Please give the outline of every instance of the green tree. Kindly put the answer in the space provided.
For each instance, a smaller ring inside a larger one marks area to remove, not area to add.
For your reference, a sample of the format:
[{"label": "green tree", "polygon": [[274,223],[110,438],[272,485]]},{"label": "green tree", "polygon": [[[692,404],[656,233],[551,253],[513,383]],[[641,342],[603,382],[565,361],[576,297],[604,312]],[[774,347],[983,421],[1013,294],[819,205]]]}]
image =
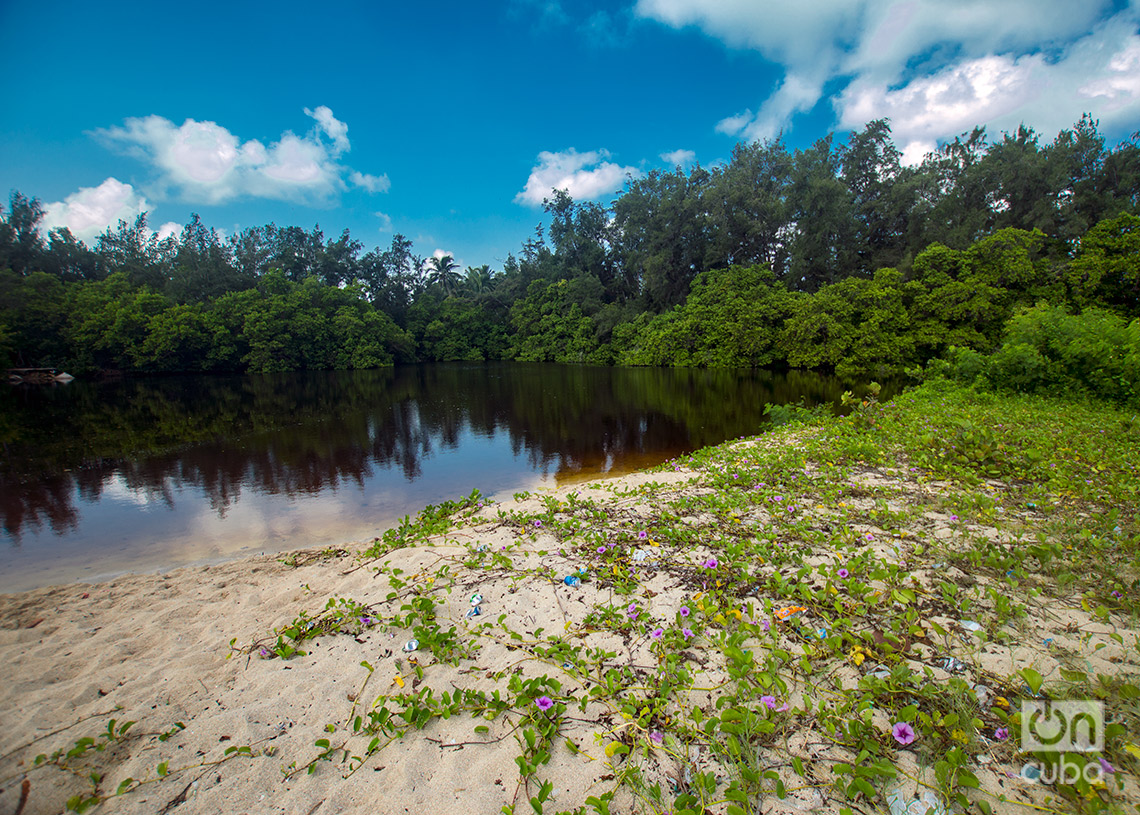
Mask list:
[{"label": "green tree", "polygon": [[147,286],[156,291],[164,290],[170,279],[170,265],[171,259],[155,233],[149,229],[146,213],[141,213],[131,225],[120,219],[116,228],[109,228],[97,237],[96,250],[100,264],[107,269],[124,274],[132,286]]},{"label": "green tree", "polygon": [[181,303],[202,302],[214,299],[228,292],[253,287],[256,277],[244,274],[236,267],[230,246],[222,242],[213,228],[206,228],[195,212],[178,239],[173,261],[171,278],[167,291],[173,299]]},{"label": "green tree", "polygon": [[36,198],[28,198],[17,191],[11,191],[7,214],[0,206],[0,269],[8,268],[21,275],[40,270],[44,248],[40,227],[44,213],[43,206]]},{"label": "green tree", "polygon": [[680,169],[670,173],[653,171],[643,178],[630,181],[626,190],[613,204],[615,253],[623,273],[625,290],[641,293],[646,306],[653,311],[663,310],[683,302],[695,277],[706,269],[712,235],[704,193],[713,178],[709,172],[697,167],[686,176]]},{"label": "green tree", "polygon": [[459,266],[449,254],[438,256],[432,256],[427,262],[431,284],[439,287],[446,295],[451,296],[457,292],[462,281],[462,278],[458,271]]},{"label": "green tree", "polygon": [[621,364],[708,367],[756,367],[770,365],[780,358],[777,342],[782,325],[792,311],[795,298],[767,267],[757,265],[708,271],[698,276],[685,303],[651,320],[638,320],[636,331],[614,329],[616,350]]},{"label": "green tree", "polygon": [[784,276],[788,262],[790,218],[787,199],[791,177],[792,159],[781,140],[736,144],[729,164],[715,170],[705,196],[711,220],[711,231],[708,263],[716,267],[766,265],[780,277]]},{"label": "green tree", "polygon": [[1080,307],[1099,306],[1114,310],[1129,318],[1140,316],[1140,216],[1123,214],[1099,223],[1081,239],[1079,251],[1066,270],[1066,282],[1071,300]]},{"label": "green tree", "polygon": [[796,226],[791,241],[788,283],[790,288],[812,292],[856,270],[854,244],[856,227],[851,193],[839,177],[840,157],[832,145],[832,136],[819,140],[808,150],[797,150],[794,157],[788,207]]}]

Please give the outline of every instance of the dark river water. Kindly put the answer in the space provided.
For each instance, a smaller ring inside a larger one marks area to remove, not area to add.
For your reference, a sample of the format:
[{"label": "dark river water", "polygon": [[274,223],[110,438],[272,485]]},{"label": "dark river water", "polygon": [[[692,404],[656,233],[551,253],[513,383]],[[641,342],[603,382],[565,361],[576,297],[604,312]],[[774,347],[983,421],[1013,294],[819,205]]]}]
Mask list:
[{"label": "dark river water", "polygon": [[766,404],[835,402],[845,387],[836,379],[811,373],[753,370],[623,369],[530,364],[490,363],[399,367],[391,370],[251,376],[155,378],[48,386],[3,386],[0,396],[0,592],[165,568],[370,538],[427,504],[479,491],[506,500],[516,491],[541,489],[647,467],[698,448],[764,430]]}]

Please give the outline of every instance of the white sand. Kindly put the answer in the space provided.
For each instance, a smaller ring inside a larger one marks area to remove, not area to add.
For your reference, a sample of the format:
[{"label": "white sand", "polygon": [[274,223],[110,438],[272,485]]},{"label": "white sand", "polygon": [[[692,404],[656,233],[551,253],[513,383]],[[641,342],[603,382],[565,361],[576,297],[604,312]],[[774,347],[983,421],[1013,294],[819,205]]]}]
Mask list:
[{"label": "white sand", "polygon": [[[436,695],[459,688],[506,691],[512,671],[522,680],[546,675],[562,683],[564,694],[581,695],[592,686],[554,657],[538,658],[531,647],[552,634],[575,633],[594,606],[630,602],[590,580],[576,588],[534,574],[541,568],[557,579],[580,561],[559,555],[557,541],[543,529],[496,522],[493,508],[424,547],[400,549],[382,558],[409,584],[392,603],[389,579],[349,552],[292,568],[269,556],[155,575],[125,576],[103,584],[62,586],[0,596],[0,660],[4,665],[0,704],[6,754],[0,762],[0,813],[17,812],[25,778],[30,785],[24,814],[60,813],[68,796],[89,793],[88,772],[104,773],[99,790],[108,795],[127,777],[149,782],[104,804],[100,811],[132,813],[494,813],[512,802],[530,812],[515,759],[521,752],[516,724],[533,709],[508,711],[492,721],[463,714],[409,732],[369,758],[352,774],[348,763],[317,762],[314,774],[287,774],[318,756],[317,739],[344,742],[355,714],[366,714],[379,695],[411,690],[421,684],[401,647],[410,633],[382,624],[354,636],[333,634],[305,644],[308,655],[285,660],[233,653],[227,644],[247,645],[292,621],[302,609],[317,615],[331,597],[349,597],[368,605],[387,622],[410,597],[411,587],[444,600],[437,613],[443,630],[454,626],[463,641],[480,645],[476,658],[438,665],[424,648],[415,654]],[[544,811],[571,810],[613,788],[620,760],[607,760],[603,747],[628,731],[648,757],[639,760],[649,783],[683,784],[706,758],[671,741],[657,748],[607,701],[568,709],[549,762],[536,777],[553,781],[555,798]],[[1099,633],[1087,612],[1056,605],[1042,608],[1017,639],[1031,645],[980,645],[971,652],[979,668],[1007,678],[1025,664],[1055,677],[1061,652],[1078,650],[1091,670],[1136,674],[1136,655]],[[788,765],[779,769],[795,792],[783,801],[766,795],[763,812],[838,812],[845,803],[829,788],[831,759],[851,756],[811,728],[814,718],[797,710],[811,689],[797,686],[785,698],[793,707],[787,752],[812,760],[817,786],[794,785]],[[650,482],[667,483],[675,495],[686,488],[692,472],[623,475],[599,488],[569,487],[548,495],[593,497],[631,531],[650,504],[630,492]],[[36,754],[71,748],[81,736],[97,737],[111,719],[136,722],[122,741],[71,761],[77,774],[32,766]],[[607,664],[652,668],[656,661],[649,640],[594,629],[575,640],[583,646],[617,652]],[[638,564],[643,581],[636,597],[664,620],[694,593],[651,565]],[[1049,790],[1007,777],[1018,760],[995,744],[995,759],[977,772],[989,791],[1042,804]],[[705,643],[691,650],[696,686],[714,688],[725,680],[724,663]],[[510,559],[510,569],[463,565],[481,545]],[[931,513],[911,536],[938,539],[947,524]],[[652,811],[619,790],[613,812]],[[866,670],[840,661],[836,677],[852,686]],[[912,752],[901,750],[900,766],[933,781],[932,772],[917,769]],[[467,619],[469,595],[481,592],[483,616]],[[538,497],[502,509],[542,511]],[[896,556],[907,557],[909,543],[886,538]],[[253,753],[224,760],[226,748],[245,746]],[[692,701],[715,700],[715,691],[693,691]],[[515,640],[496,623],[500,616],[523,639]],[[359,755],[369,739],[355,737],[348,744]],[[164,762],[170,775],[157,781],[156,768]],[[677,521],[698,526],[710,519],[693,517]],[[160,742],[177,721],[186,727]],[[871,473],[868,478],[894,482],[894,476]],[[1021,809],[991,801],[996,811]],[[769,525],[760,514],[746,522]]]}]

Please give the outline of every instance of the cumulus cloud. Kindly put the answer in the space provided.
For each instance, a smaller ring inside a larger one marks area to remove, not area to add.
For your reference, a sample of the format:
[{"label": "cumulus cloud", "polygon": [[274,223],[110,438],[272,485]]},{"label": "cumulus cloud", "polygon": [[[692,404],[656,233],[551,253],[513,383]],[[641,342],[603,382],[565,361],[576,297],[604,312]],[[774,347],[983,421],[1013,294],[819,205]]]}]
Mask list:
[{"label": "cumulus cloud", "polygon": [[159,240],[164,240],[173,237],[177,237],[181,234],[183,227],[175,222],[167,222],[159,226],[155,232]]},{"label": "cumulus cloud", "polygon": [[344,122],[337,120],[328,106],[320,106],[313,110],[304,107],[305,114],[315,119],[322,132],[333,141],[334,149],[337,154],[348,151],[350,146],[347,136],[348,127]]},{"label": "cumulus cloud", "polygon": [[981,124],[987,124],[992,135],[1016,129],[1022,122],[1037,129],[1047,137],[1073,124],[1082,111],[1092,111],[1105,126],[1127,125],[1140,119],[1140,37],[1126,29],[1111,31],[1101,29],[1071,45],[1062,58],[1050,60],[1040,53],[1015,58],[1005,55],[967,60],[895,88],[864,80],[853,82],[837,100],[841,128],[856,128],[872,118],[890,117],[895,141],[903,151],[904,162],[916,163],[939,142]]},{"label": "cumulus cloud", "polygon": [[671,166],[684,168],[696,162],[696,155],[694,151],[685,149],[679,149],[673,151],[661,154],[660,158]]},{"label": "cumulus cloud", "polygon": [[327,106],[304,110],[317,123],[311,132],[301,137],[288,130],[267,146],[257,139],[243,140],[215,122],[186,119],[180,126],[158,115],[127,119],[123,125],[95,131],[95,136],[150,164],[158,174],[153,192],[161,197],[173,192],[188,201],[215,204],[245,196],[304,201],[327,199],[348,186],[342,177],[347,173],[355,185],[373,192],[388,190],[387,177],[351,172],[336,160],[350,149],[347,125],[336,118]]},{"label": "cumulus cloud", "polygon": [[717,131],[750,139],[769,138],[790,125],[796,114],[814,108],[824,97],[825,87],[840,87],[834,102],[843,127],[859,127],[869,119],[890,116],[895,133],[907,132],[906,147],[911,155],[978,123],[995,130],[1025,122],[1043,131],[1068,126],[1085,110],[1102,119],[1136,120],[1136,100],[1140,90],[1140,46],[1133,49],[1125,40],[1136,35],[1140,6],[1136,1],[1114,13],[1112,0],[1002,0],[953,0],[822,0],[799,4],[758,4],[752,0],[637,0],[635,14],[675,28],[693,26],[733,47],[755,50],[784,69],[783,79],[772,88],[757,88],[758,106],[723,119],[716,126]]},{"label": "cumulus cloud", "polygon": [[573,149],[562,152],[541,152],[538,157],[538,164],[532,169],[524,189],[516,195],[515,202],[538,207],[555,190],[566,190],[575,201],[595,199],[616,192],[622,187],[627,176],[640,177],[641,173],[634,167],[624,167],[609,161],[609,152],[602,150],[580,153]]},{"label": "cumulus cloud", "polygon": [[354,171],[350,176],[350,180],[354,185],[367,190],[372,193],[381,192],[387,192],[390,188],[390,181],[387,175],[375,176]]},{"label": "cumulus cloud", "polygon": [[68,228],[75,237],[89,243],[109,226],[117,225],[120,220],[133,223],[141,213],[149,209],[146,200],[136,192],[132,186],[110,177],[97,187],[82,188],[62,201],[44,204],[43,227],[45,231],[55,228]]}]

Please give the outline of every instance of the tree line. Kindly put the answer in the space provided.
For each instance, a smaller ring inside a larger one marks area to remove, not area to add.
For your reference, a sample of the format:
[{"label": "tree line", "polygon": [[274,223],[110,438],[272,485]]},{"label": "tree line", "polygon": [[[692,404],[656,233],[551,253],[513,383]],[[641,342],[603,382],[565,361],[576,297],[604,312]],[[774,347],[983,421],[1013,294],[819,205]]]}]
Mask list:
[{"label": "tree line", "polygon": [[611,205],[575,201],[563,190],[545,201],[546,223],[496,270],[483,266],[460,270],[452,257],[422,258],[403,235],[369,251],[346,230],[334,239],[299,227],[255,226],[223,239],[195,215],[178,235],[159,240],[145,217],[107,229],[90,248],[65,229],[41,230],[43,207],[15,191],[0,219],[0,362],[11,365],[143,371],[268,371],[369,368],[406,362],[503,359],[628,365],[751,366],[776,365],[829,369],[846,376],[895,372],[941,355],[952,346],[992,352],[1015,310],[1043,301],[1076,313],[1093,307],[1131,321],[1140,313],[1140,133],[1111,148],[1090,116],[1046,142],[1025,126],[991,143],[982,127],[954,139],[915,166],[903,165],[886,120],[873,121],[840,144],[832,134],[803,149],[789,150],[781,139],[737,145],[726,164],[652,172],[629,182]]}]

